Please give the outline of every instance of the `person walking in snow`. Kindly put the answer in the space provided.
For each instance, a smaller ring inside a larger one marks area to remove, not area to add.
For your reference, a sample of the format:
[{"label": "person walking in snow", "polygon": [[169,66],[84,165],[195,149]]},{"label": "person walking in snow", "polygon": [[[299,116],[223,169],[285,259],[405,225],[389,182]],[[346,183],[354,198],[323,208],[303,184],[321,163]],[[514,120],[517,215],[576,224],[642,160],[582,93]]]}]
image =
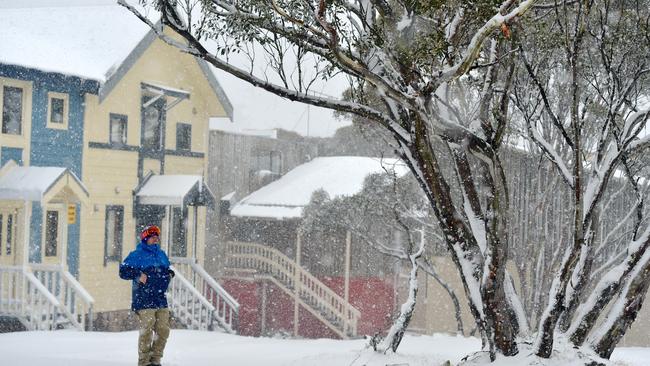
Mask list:
[{"label": "person walking in snow", "polygon": [[129,254],[120,265],[119,276],[123,279],[132,281],[132,309],[138,317],[140,330],[138,342],[138,351],[139,355],[138,366],[160,366],[163,353],[170,331],[169,323],[170,315],[165,293],[174,274],[170,267],[169,259],[159,245],[160,237],[160,228],[153,225],[145,228],[140,235],[141,240],[134,251]]}]

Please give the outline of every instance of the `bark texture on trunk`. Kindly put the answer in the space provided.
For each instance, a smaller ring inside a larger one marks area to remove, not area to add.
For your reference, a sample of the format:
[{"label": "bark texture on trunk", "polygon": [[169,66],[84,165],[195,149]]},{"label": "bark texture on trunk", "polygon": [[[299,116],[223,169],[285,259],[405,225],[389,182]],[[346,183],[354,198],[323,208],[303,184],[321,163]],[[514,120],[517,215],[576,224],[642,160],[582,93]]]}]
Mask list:
[{"label": "bark texture on trunk", "polygon": [[640,264],[641,268],[631,277],[622,292],[618,301],[615,302],[610,313],[591,343],[594,349],[601,357],[609,359],[615,347],[635,320],[642,306],[650,284],[650,253],[647,252]]}]

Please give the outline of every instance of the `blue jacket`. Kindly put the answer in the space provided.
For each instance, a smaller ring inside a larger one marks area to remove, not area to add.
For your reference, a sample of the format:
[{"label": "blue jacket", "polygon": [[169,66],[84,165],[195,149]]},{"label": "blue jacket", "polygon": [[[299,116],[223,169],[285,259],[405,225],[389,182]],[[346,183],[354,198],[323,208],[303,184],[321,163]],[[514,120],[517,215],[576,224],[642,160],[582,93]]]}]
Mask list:
[{"label": "blue jacket", "polygon": [[[165,293],[169,285],[171,278],[174,274],[170,268],[170,263],[166,254],[160,248],[158,244],[151,245],[143,241],[138,244],[137,248],[128,255],[121,264],[119,270],[119,275],[123,279],[132,281],[132,310],[135,311],[142,309],[155,309],[168,307],[167,301]],[[142,272],[146,274],[148,278],[145,284],[140,283],[138,280]]]}]

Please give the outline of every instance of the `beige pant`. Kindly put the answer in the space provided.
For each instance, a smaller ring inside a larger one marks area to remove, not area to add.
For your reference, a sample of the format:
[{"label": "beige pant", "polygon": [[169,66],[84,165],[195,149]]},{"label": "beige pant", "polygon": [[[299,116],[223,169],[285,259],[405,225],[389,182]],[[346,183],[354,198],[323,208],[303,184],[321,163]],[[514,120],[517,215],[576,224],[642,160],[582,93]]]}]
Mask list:
[{"label": "beige pant", "polygon": [[150,364],[160,364],[165,346],[170,332],[169,321],[170,316],[169,309],[164,308],[162,309],[143,309],[136,312],[139,320],[140,334],[139,333],[138,349],[139,355],[138,366],[146,366]]}]

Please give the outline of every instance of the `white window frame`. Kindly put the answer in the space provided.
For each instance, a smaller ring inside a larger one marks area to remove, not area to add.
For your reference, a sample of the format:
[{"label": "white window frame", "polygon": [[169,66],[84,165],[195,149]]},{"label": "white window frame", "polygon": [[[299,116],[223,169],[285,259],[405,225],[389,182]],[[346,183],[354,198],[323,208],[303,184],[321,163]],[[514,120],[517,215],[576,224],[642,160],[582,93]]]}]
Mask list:
[{"label": "white window frame", "polygon": [[[18,80],[9,79],[0,77],[0,133],[4,136],[18,136],[16,137],[24,136],[28,117],[27,112],[27,105],[30,99],[27,99],[32,96],[27,93],[31,94],[31,84]],[[4,99],[4,86],[11,87],[20,88],[23,90],[22,97],[22,110],[20,130],[20,134],[10,134],[2,132],[2,124],[4,123],[2,115]]]},{"label": "white window frame", "polygon": [[[68,94],[64,93],[54,92],[48,92],[47,109],[47,114],[46,127],[48,128],[55,129],[68,130],[69,114],[69,98]],[[51,121],[52,114],[52,110],[51,105],[52,99],[61,99],[64,101],[63,110],[63,119],[62,123],[56,123]]]}]

